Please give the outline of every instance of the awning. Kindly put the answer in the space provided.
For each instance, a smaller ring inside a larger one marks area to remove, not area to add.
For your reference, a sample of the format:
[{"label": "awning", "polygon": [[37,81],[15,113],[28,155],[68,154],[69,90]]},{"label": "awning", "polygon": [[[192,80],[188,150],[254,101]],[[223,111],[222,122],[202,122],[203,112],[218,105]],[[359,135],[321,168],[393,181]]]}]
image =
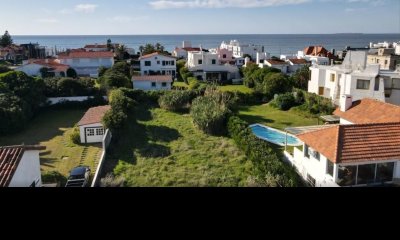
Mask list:
[{"label": "awning", "polygon": [[319,117],[324,121],[330,123],[339,123],[340,121],[340,117],[339,117],[335,115],[328,115],[324,116]]}]

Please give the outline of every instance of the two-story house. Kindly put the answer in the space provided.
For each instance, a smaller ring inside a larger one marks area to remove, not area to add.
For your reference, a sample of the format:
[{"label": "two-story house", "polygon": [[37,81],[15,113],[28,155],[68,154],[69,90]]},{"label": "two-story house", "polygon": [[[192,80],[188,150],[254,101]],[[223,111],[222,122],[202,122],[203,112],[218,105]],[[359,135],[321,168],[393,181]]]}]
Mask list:
[{"label": "two-story house", "polygon": [[376,52],[368,54],[368,58],[367,63],[370,64],[378,64],[380,65],[380,69],[385,70],[396,70],[397,65],[400,64],[400,55],[395,55],[395,49],[393,48],[381,48]]},{"label": "two-story house", "polygon": [[77,50],[75,51],[71,51],[59,54],[57,60],[60,64],[67,65],[76,70],[76,71],[79,76],[83,76],[98,77],[98,71],[100,67],[111,68],[114,64],[114,53],[107,51],[93,51]]},{"label": "two-story house", "polygon": [[174,78],[175,78],[177,69],[176,64],[176,58],[171,56],[166,55],[156,52],[151,54],[145,55],[139,58],[140,62],[141,75],[143,76],[150,75],[170,75]]}]

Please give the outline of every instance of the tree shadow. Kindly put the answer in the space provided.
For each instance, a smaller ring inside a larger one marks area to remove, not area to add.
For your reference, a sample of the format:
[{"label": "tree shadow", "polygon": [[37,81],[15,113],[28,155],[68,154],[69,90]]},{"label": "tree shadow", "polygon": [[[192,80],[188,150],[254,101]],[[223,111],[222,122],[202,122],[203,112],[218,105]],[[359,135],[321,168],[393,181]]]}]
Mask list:
[{"label": "tree shadow", "polygon": [[175,129],[170,128],[163,126],[147,126],[146,129],[147,134],[147,138],[152,141],[168,143],[176,140],[180,138],[181,134]]},{"label": "tree shadow", "polygon": [[255,116],[251,115],[239,114],[239,117],[244,120],[250,124],[263,123],[274,123],[275,121],[271,119],[266,118],[261,116]]},{"label": "tree shadow", "polygon": [[42,158],[41,156],[40,161],[41,168],[43,166],[51,168],[55,168],[54,164],[53,166],[54,161],[58,160],[55,158]]}]

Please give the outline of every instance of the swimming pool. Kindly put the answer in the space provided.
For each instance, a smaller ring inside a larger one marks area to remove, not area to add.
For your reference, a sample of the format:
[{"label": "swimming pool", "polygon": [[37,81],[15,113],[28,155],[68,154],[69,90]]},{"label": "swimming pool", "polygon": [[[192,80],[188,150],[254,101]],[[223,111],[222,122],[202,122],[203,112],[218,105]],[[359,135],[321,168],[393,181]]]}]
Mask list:
[{"label": "swimming pool", "polygon": [[[250,126],[250,127],[255,135],[259,138],[267,141],[280,146],[285,146],[286,140],[286,133],[260,124],[255,124]],[[288,134],[287,138],[288,144],[286,145],[291,146],[298,146],[302,144],[297,138],[292,135]]]}]

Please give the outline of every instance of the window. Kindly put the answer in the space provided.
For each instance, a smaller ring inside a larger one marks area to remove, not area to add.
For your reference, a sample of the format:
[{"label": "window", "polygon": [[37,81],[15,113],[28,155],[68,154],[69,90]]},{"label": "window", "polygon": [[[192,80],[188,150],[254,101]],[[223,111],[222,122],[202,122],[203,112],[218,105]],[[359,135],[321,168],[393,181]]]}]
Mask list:
[{"label": "window", "polygon": [[385,65],[387,65],[388,64],[388,60],[385,60]]},{"label": "window", "polygon": [[216,64],[216,60],[214,58],[212,61],[213,66],[214,65]]},{"label": "window", "polygon": [[151,61],[145,61],[145,66],[151,66]]},{"label": "window", "polygon": [[319,87],[319,95],[322,96],[324,95],[324,87]]},{"label": "window", "polygon": [[333,177],[334,173],[334,165],[328,158],[327,160],[327,174]]},{"label": "window", "polygon": [[378,77],[376,78],[375,79],[375,84],[374,89],[375,91],[379,91],[380,87],[380,78]]},{"label": "window", "polygon": [[95,136],[95,129],[87,129],[87,136]]},{"label": "window", "polygon": [[369,90],[370,88],[370,80],[362,80],[358,79],[357,82],[357,89],[362,90]]},{"label": "window", "polygon": [[157,61],[157,65],[160,65],[160,61]]},{"label": "window", "polygon": [[171,61],[171,66],[175,66],[175,62],[173,61]]},{"label": "window", "polygon": [[166,75],[166,71],[164,69],[161,73],[162,75]]},{"label": "window", "polygon": [[338,184],[341,186],[351,186],[356,184],[356,178],[357,170],[357,166],[340,166],[339,169],[338,180]]},{"label": "window", "polygon": [[198,64],[201,65],[203,64],[203,61],[202,60],[198,60]]},{"label": "window", "polygon": [[316,160],[320,161],[320,153],[316,151],[311,148],[309,148],[308,151],[309,151],[309,155],[313,156]]},{"label": "window", "polygon": [[378,59],[377,58],[376,63],[379,64],[380,60]]},{"label": "window", "polygon": [[336,75],[335,74],[331,74],[330,80],[331,82],[335,82],[336,80]]},{"label": "window", "polygon": [[223,58],[226,59],[227,57],[227,55],[225,54],[223,54]]},{"label": "window", "polygon": [[394,163],[383,163],[377,165],[376,182],[388,182],[393,181],[394,169]]},{"label": "window", "polygon": [[96,129],[96,135],[99,136],[103,136],[104,134],[104,129],[103,128],[100,128]]},{"label": "window", "polygon": [[309,150],[309,146],[307,145],[305,145],[304,154],[305,152],[305,157],[310,158]]},{"label": "window", "polygon": [[375,172],[376,164],[369,164],[367,165],[362,165],[358,166],[358,170],[357,185],[365,184],[369,184],[374,183],[375,177]]},{"label": "window", "polygon": [[317,186],[316,185],[316,182],[315,177],[314,179],[311,175],[307,174],[307,182],[313,187]]},{"label": "window", "polygon": [[151,84],[153,88],[156,87],[156,82],[152,82]]},{"label": "window", "polygon": [[167,83],[165,82],[163,82],[162,85],[162,87],[167,87]]},{"label": "window", "polygon": [[144,75],[147,75],[148,73],[148,71],[144,71]]}]

